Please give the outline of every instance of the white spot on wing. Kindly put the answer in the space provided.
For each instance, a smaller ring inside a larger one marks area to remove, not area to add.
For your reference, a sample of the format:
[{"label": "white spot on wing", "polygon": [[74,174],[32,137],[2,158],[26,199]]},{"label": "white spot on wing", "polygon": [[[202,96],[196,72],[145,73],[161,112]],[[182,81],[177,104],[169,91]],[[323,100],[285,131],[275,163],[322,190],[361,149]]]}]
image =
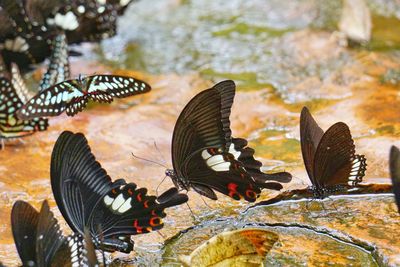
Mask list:
[{"label": "white spot on wing", "polygon": [[117,210],[124,204],[125,200],[123,196],[123,194],[119,194],[115,199],[112,204],[112,208],[113,210]]},{"label": "white spot on wing", "polygon": [[208,153],[207,149],[203,150],[201,154],[202,158],[206,160],[210,158],[211,156],[212,155]]},{"label": "white spot on wing", "polygon": [[125,202],[118,210],[119,213],[123,213],[127,211],[132,207],[131,204],[131,198],[128,198]]},{"label": "white spot on wing", "polygon": [[234,159],[238,159],[241,154],[241,152],[236,150],[235,151],[234,144],[232,143],[229,148],[229,153],[230,153],[236,158]]},{"label": "white spot on wing", "polygon": [[110,206],[113,202],[115,200],[107,195],[104,197],[104,203],[108,206]]}]

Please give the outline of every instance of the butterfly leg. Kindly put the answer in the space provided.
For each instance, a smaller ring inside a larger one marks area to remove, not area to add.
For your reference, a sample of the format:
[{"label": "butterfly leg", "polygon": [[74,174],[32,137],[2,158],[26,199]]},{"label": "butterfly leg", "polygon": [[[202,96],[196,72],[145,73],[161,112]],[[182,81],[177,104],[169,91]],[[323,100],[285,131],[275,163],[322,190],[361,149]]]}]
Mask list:
[{"label": "butterfly leg", "polygon": [[161,182],[160,182],[156,188],[156,196],[158,197],[159,196],[158,191],[159,188],[162,183],[163,183],[167,176],[164,176],[164,177]]},{"label": "butterfly leg", "polygon": [[23,145],[27,143],[21,138],[18,138],[18,141],[21,142],[19,143]]},{"label": "butterfly leg", "polygon": [[160,230],[159,231],[155,231],[164,239],[165,239],[165,236],[162,234]]},{"label": "butterfly leg", "polygon": [[203,196],[200,195],[201,198],[204,204],[210,209],[212,209],[211,206],[209,206],[203,197]]},{"label": "butterfly leg", "polygon": [[332,205],[335,211],[338,212],[338,210],[335,204],[334,203],[334,199],[328,196],[327,198],[332,202]]},{"label": "butterfly leg", "polygon": [[5,148],[5,143],[3,138],[0,138],[1,142],[0,146],[1,144],[1,150],[4,150]]}]

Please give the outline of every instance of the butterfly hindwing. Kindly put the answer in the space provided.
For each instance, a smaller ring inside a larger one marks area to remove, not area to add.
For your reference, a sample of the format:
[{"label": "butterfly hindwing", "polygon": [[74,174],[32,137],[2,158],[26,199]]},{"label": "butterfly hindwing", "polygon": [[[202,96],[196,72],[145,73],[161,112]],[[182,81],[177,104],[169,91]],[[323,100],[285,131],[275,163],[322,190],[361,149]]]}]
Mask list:
[{"label": "butterfly hindwing", "polygon": [[392,181],[392,186],[395,198],[395,200],[400,214],[400,151],[397,147],[393,146],[392,145],[390,152],[390,159],[389,161],[390,173]]},{"label": "butterfly hindwing", "polygon": [[23,201],[18,201],[14,203],[11,214],[11,219],[12,231],[16,247],[21,260],[24,266],[30,266],[29,263],[36,263],[36,248],[34,245],[36,242],[36,235],[38,222],[39,218],[39,214],[32,206],[27,203]]}]

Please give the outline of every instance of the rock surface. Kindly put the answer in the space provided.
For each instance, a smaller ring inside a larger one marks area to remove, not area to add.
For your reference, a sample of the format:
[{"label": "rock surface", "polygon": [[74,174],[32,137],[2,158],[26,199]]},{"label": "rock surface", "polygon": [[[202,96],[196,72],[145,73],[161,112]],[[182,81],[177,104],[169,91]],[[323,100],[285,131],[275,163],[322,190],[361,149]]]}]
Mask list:
[{"label": "rock surface", "polygon": [[[308,187],[309,182],[301,158],[299,139],[299,114],[303,105],[307,105],[320,125],[324,130],[337,121],[344,121],[350,126],[358,153],[367,155],[368,163],[365,181],[371,183],[389,183],[387,162],[390,145],[400,146],[400,107],[399,103],[400,75],[400,26],[400,8],[396,1],[369,1],[374,25],[370,49],[343,47],[333,31],[340,13],[339,0],[321,8],[315,1],[243,1],[196,1],[156,0],[139,2],[132,6],[120,23],[120,31],[117,37],[102,44],[99,53],[71,61],[74,74],[108,72],[133,75],[152,84],[153,91],[148,94],[116,101],[110,105],[91,105],[89,109],[72,118],[65,116],[50,119],[50,130],[23,139],[23,143],[12,141],[0,153],[0,261],[9,266],[16,266],[19,262],[11,235],[9,214],[14,201],[19,199],[31,202],[38,208],[43,199],[49,199],[53,210],[65,229],[67,229],[55,205],[50,186],[49,175],[50,156],[55,140],[63,130],[85,133],[96,156],[113,179],[123,177],[154,193],[164,176],[165,168],[133,158],[131,154],[157,161],[171,168],[170,144],[175,121],[185,104],[197,93],[224,79],[233,79],[239,85],[232,112],[231,119],[234,136],[249,138],[251,147],[256,148],[256,157],[263,162],[266,170],[286,170],[294,173],[294,179],[282,191]],[[264,227],[279,234],[280,240],[267,257],[268,262],[277,266],[296,265],[374,266],[379,265],[400,266],[399,236],[400,218],[391,195],[365,195],[358,197],[337,197],[324,201],[325,210],[317,203],[306,201],[280,202],[271,206],[253,208],[245,212],[247,204],[233,201],[221,195],[216,202],[201,199],[197,194],[189,191],[189,204],[195,215],[194,219],[186,205],[170,209],[160,236],[156,233],[134,237],[137,246],[135,252],[128,256],[119,254],[111,255],[132,262],[132,266],[154,264],[172,265],[176,260],[176,252],[188,254],[200,244],[221,230],[239,228],[245,225]],[[165,246],[163,241],[194,225],[193,229],[184,232]],[[265,191],[259,200],[266,200],[277,195],[276,191]],[[160,186],[159,192],[170,187],[172,183],[167,179]]]}]

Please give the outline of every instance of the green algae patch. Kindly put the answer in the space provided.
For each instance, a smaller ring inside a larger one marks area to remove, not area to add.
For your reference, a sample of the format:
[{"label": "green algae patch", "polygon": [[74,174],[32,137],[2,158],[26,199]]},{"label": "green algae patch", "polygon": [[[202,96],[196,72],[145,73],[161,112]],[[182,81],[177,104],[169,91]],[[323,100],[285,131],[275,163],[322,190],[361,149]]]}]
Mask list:
[{"label": "green algae patch", "polygon": [[372,39],[369,47],[373,50],[379,51],[379,50],[383,51],[400,49],[400,20],[395,17],[387,17],[376,15],[372,15],[372,22],[373,26],[372,31]]},{"label": "green algae patch", "polygon": [[264,158],[269,159],[276,160],[280,160],[288,163],[301,162],[300,143],[297,139],[284,137],[281,132],[274,130],[266,130],[268,131],[263,131],[257,139],[251,141],[250,144],[251,147],[257,147],[257,154]]},{"label": "green algae patch", "polygon": [[257,74],[253,72],[231,73],[217,72],[211,69],[205,69],[199,72],[206,78],[213,79],[219,78],[220,79],[227,79],[234,80],[237,84],[237,91],[255,91],[264,89],[268,89],[273,90],[273,86],[268,83],[259,83],[257,80]]},{"label": "green algae patch", "polygon": [[212,33],[214,37],[228,37],[235,33],[242,34],[257,36],[264,34],[270,37],[279,37],[286,33],[295,30],[293,29],[275,29],[270,27],[260,26],[251,25],[244,23],[236,23],[238,24],[228,26],[224,29],[219,30]]}]

